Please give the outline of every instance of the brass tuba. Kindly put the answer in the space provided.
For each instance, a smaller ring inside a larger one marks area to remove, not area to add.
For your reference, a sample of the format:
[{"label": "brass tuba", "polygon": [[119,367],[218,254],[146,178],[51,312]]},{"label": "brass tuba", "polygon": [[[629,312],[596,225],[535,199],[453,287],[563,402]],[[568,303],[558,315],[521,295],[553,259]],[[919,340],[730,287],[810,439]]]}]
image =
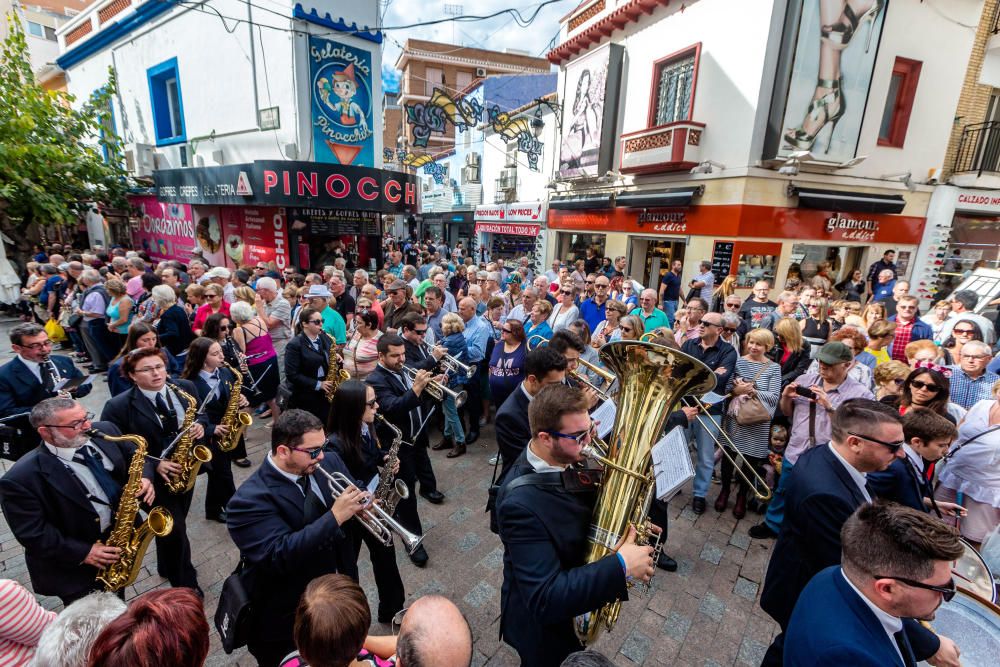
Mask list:
[{"label": "brass tuba", "polygon": [[181,471],[167,483],[167,487],[170,492],[177,494],[186,493],[194,487],[201,463],[209,462],[212,458],[211,450],[207,446],[194,444],[194,439],[188,430],[193,423],[197,414],[198,402],[194,397],[175,386],[172,385],[168,388],[173,390],[188,403],[181,429],[181,435],[169,460],[181,466]]},{"label": "brass tuba", "polygon": [[230,389],[230,398],[221,423],[229,427],[227,433],[221,437],[218,443],[219,449],[224,452],[229,452],[236,448],[242,435],[253,422],[252,418],[248,413],[239,411],[239,402],[241,395],[243,377],[241,373],[226,362],[226,367],[234,374],[235,380]]},{"label": "brass tuba", "polygon": [[333,336],[326,334],[330,339],[331,345],[329,356],[329,361],[328,372],[324,380],[331,383],[331,389],[325,392],[326,400],[332,403],[335,394],[341,382],[346,381],[350,379],[350,375],[340,364],[336,349],[337,343]]},{"label": "brass tuba", "polygon": [[126,441],[134,444],[136,448],[129,465],[127,482],[122,489],[122,495],[115,513],[113,527],[106,544],[121,549],[120,559],[116,563],[98,570],[97,581],[104,585],[106,591],[115,592],[133,583],[136,579],[149,543],[153,536],[163,537],[171,533],[174,520],[168,511],[160,507],[153,508],[139,526],[134,525],[139,508],[138,494],[148,445],[144,438],[134,435],[111,436],[92,428],[86,432],[88,436],[116,442]]},{"label": "brass tuba", "polygon": [[[655,495],[655,481],[652,469],[651,449],[660,436],[665,420],[682,396],[692,393],[702,394],[713,389],[716,383],[716,375],[701,362],[669,347],[639,341],[617,341],[604,345],[600,351],[602,362],[619,378],[618,406],[613,430],[603,453],[607,460],[603,481],[595,508],[588,538],[590,543],[585,562],[592,563],[610,554],[631,527],[635,527],[640,542],[651,539],[646,524],[649,507]],[[622,607],[619,600],[575,618],[574,625],[578,638],[586,644],[592,642],[603,629],[612,629]]]}]

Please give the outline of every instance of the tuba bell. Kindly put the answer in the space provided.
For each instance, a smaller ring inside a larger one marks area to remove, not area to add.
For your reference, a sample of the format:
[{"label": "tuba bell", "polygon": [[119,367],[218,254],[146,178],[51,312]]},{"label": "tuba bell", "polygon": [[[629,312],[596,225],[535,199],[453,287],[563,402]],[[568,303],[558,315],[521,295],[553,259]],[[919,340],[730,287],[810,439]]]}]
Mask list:
[{"label": "tuba bell", "polygon": [[[592,563],[610,554],[631,527],[635,528],[640,542],[650,542],[652,536],[646,526],[648,511],[655,494],[655,480],[652,469],[651,450],[662,431],[666,419],[682,396],[692,393],[702,394],[713,389],[716,383],[716,375],[701,362],[669,347],[638,341],[617,341],[604,345],[600,351],[602,362],[619,378],[618,407],[612,432],[608,442],[597,448],[606,466],[588,537],[589,547],[585,562]],[[577,636],[585,644],[591,643],[603,629],[611,630],[617,620],[622,605],[619,600],[575,618],[574,623]]]}]

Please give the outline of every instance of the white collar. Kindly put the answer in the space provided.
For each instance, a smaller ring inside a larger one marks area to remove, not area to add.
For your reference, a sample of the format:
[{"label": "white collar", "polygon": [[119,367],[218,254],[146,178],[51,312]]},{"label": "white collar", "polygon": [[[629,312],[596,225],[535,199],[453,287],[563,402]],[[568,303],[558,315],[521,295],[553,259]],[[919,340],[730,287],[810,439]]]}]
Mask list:
[{"label": "white collar", "polygon": [[140,388],[136,385],[139,390],[146,398],[155,403],[156,395],[162,395],[169,405],[171,404],[169,394],[167,391],[167,384],[159,391],[153,391]]},{"label": "white collar", "polygon": [[554,466],[546,462],[533,452],[530,441],[526,451],[527,460],[536,473],[551,472],[562,472],[569,466],[561,466],[563,467]]},{"label": "white collar", "polygon": [[521,390],[527,398],[529,402],[533,400],[533,396],[528,392],[524,385],[524,384],[523,380],[520,386]]},{"label": "white collar", "polygon": [[[215,380],[217,381],[221,378],[217,375],[214,375],[213,372],[208,372],[204,368],[198,372],[200,376],[207,381]],[[215,370],[218,372],[218,369]]]},{"label": "white collar", "polygon": [[876,617],[891,640],[893,647],[899,650],[894,637],[895,633],[901,631],[903,627],[902,619],[894,616],[883,610],[876,605],[864,595],[846,575],[841,567],[840,573],[849,586],[868,607]]},{"label": "white collar", "polygon": [[909,444],[904,444],[903,447],[905,453],[910,462],[914,465],[915,469],[920,473],[924,473],[924,462],[922,457],[911,448]]},{"label": "white collar", "polygon": [[281,475],[293,483],[298,484],[298,480],[302,475],[296,475],[288,472],[279,467],[273,459],[273,454],[268,452],[266,459],[271,466]]},{"label": "white collar", "polygon": [[836,450],[831,441],[828,445],[830,450],[847,471],[852,479],[860,490],[862,494],[868,502],[871,502],[871,498],[866,486],[866,475],[855,468]]},{"label": "white collar", "polygon": [[25,364],[28,368],[34,372],[37,371],[40,365],[39,362],[32,361],[25,358],[19,354],[17,356],[20,361]]},{"label": "white collar", "polygon": [[88,439],[81,447],[77,448],[61,447],[57,447],[47,442],[43,442],[44,446],[54,455],[65,463],[71,462],[76,454],[78,452],[84,447],[93,443]]}]

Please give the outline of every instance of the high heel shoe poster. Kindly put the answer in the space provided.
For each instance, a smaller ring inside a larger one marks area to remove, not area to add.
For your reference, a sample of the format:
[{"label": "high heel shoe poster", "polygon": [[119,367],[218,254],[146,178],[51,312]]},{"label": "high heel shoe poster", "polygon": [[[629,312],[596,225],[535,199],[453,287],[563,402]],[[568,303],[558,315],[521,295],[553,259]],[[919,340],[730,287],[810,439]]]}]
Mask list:
[{"label": "high heel shoe poster", "polygon": [[[817,160],[840,163],[855,157],[882,29],[889,4],[888,0],[802,0],[797,32],[789,41],[794,41],[795,47],[777,155],[782,157],[797,151],[810,151]],[[791,3],[788,11],[795,11],[795,3]]]}]

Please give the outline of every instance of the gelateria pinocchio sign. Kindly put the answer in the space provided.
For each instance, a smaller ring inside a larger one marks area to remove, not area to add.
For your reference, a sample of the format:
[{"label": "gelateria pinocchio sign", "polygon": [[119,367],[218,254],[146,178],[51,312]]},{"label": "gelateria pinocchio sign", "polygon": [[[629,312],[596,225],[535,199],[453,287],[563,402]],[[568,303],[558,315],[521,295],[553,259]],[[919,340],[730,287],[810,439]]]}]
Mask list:
[{"label": "gelateria pinocchio sign", "polygon": [[549,229],[603,232],[622,232],[640,234],[665,234],[813,240],[837,242],[919,245],[927,219],[921,217],[883,214],[853,213],[796,208],[749,205],[717,205],[670,209],[633,209],[621,207],[603,210],[549,210]]}]

